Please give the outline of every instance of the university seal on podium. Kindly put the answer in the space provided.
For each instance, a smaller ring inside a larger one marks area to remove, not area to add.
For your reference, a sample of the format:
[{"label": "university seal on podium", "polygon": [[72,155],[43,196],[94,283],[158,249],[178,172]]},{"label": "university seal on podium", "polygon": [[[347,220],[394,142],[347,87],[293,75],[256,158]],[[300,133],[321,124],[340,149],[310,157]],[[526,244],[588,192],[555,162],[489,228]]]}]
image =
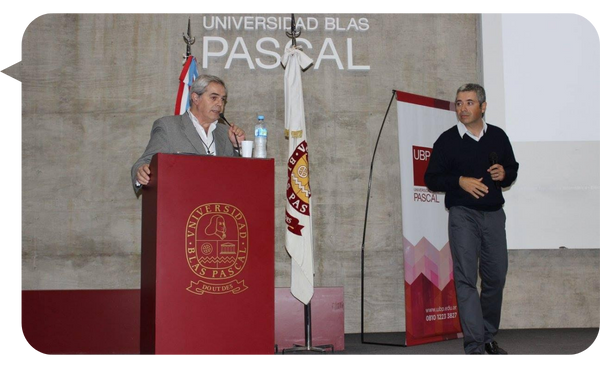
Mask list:
[{"label": "university seal on podium", "polygon": [[244,280],[240,279],[240,274],[246,264],[249,246],[248,228],[245,216],[237,207],[222,203],[209,203],[197,207],[191,212],[186,225],[186,234],[185,255],[190,269],[195,276],[186,290],[197,295],[212,294],[223,294],[230,293],[237,294],[247,289]]}]

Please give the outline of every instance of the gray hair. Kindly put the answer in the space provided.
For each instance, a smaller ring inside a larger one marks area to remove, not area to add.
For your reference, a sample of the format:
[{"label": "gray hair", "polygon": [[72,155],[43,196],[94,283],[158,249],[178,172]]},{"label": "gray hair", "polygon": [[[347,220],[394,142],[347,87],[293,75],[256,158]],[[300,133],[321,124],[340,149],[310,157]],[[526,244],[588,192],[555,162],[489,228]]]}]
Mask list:
[{"label": "gray hair", "polygon": [[206,90],[207,86],[211,83],[217,83],[221,85],[225,88],[225,93],[227,96],[227,89],[224,82],[218,77],[211,75],[200,75],[192,84],[190,90],[190,105],[192,102],[192,94],[195,93],[201,96]]},{"label": "gray hair", "polygon": [[480,105],[481,106],[485,101],[486,103],[486,94],[484,89],[481,85],[473,83],[469,83],[463,85],[459,87],[456,93],[458,96],[458,93],[463,92],[476,92],[477,98]]}]

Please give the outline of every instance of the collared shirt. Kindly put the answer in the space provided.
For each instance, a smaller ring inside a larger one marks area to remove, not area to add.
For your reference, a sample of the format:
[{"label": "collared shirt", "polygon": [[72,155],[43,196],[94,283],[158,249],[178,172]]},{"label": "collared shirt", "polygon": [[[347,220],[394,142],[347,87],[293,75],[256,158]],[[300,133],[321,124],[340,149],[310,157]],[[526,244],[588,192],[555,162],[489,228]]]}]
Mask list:
[{"label": "collared shirt", "polygon": [[473,139],[478,142],[487,130],[487,125],[485,121],[483,121],[483,128],[480,133],[479,136],[476,136],[468,130],[464,124],[460,122],[458,123],[457,124],[458,131],[461,138],[464,138],[464,135],[467,134]]},{"label": "collared shirt", "polygon": [[214,121],[209,127],[207,134],[204,128],[200,124],[198,120],[188,108],[187,112],[194,126],[205,146],[205,149],[207,149],[207,154],[211,155],[216,156],[216,145],[214,141],[214,137],[213,132],[216,128],[218,120]]}]

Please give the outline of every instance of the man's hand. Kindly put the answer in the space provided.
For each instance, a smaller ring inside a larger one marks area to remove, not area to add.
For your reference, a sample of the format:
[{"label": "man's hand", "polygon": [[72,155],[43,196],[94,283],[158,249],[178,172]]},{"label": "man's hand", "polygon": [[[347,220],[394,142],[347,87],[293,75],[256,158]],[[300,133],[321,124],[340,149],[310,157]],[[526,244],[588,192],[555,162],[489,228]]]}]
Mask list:
[{"label": "man's hand", "polygon": [[505,177],[505,171],[502,165],[498,164],[494,164],[487,170],[491,175],[493,181],[503,181]]},{"label": "man's hand", "polygon": [[482,183],[483,178],[478,179],[470,177],[462,177],[462,175],[459,179],[459,184],[461,188],[470,194],[477,199],[478,199],[484,196],[488,193],[488,187]]},{"label": "man's hand", "polygon": [[137,182],[143,185],[147,185],[149,183],[150,179],[150,172],[149,165],[145,164],[138,168],[136,178]]},{"label": "man's hand", "polygon": [[[230,141],[234,147],[237,147],[238,141],[240,145],[242,143],[241,142],[245,140],[245,132],[240,128],[234,124],[231,124],[231,126],[229,129],[228,133]],[[237,138],[237,143],[236,140],[236,136]]]}]

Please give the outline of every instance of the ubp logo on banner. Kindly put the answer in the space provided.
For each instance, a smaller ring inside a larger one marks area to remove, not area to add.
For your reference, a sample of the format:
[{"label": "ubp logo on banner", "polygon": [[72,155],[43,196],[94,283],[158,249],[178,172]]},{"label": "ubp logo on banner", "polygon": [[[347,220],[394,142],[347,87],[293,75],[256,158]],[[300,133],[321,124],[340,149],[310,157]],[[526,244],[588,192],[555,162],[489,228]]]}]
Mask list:
[{"label": "ubp logo on banner", "polygon": [[413,167],[414,191],[413,199],[415,202],[436,203],[440,203],[438,196],[438,194],[429,191],[426,187],[424,176],[428,166],[430,157],[432,152],[432,148],[417,146],[412,146]]}]

